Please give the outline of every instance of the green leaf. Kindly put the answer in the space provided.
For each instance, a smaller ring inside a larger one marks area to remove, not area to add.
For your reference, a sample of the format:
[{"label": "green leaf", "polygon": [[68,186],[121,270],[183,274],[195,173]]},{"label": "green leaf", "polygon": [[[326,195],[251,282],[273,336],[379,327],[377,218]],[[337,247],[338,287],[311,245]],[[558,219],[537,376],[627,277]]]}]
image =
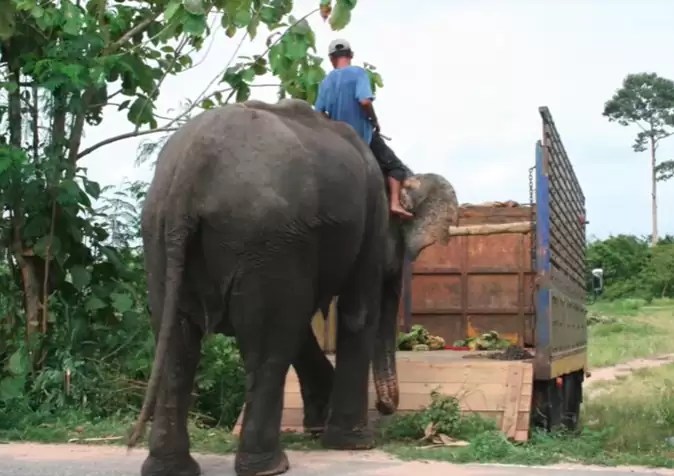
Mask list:
[{"label": "green leaf", "polygon": [[100,197],[101,189],[100,185],[98,182],[90,180],[86,177],[82,177],[83,183],[84,188],[87,193],[96,200]]},{"label": "green leaf", "polygon": [[34,252],[39,256],[46,259],[47,255],[47,248],[49,248],[49,253],[50,257],[52,257],[59,254],[61,250],[61,242],[58,236],[51,236],[47,235],[42,237],[37,241],[33,247]]},{"label": "green leaf", "polygon": [[132,309],[134,303],[132,297],[126,294],[114,293],[111,295],[113,307],[119,312],[122,313],[126,312]]},{"label": "green leaf", "polygon": [[7,377],[1,380],[0,381],[0,401],[6,402],[17,398],[21,398],[24,393],[24,389],[26,380],[24,376],[18,376],[14,377]]},{"label": "green leaf", "polygon": [[351,16],[351,9],[353,8],[350,3],[344,0],[337,0],[335,5],[330,16],[329,21],[332,30],[336,31],[341,30],[350,22]]},{"label": "green leaf", "polygon": [[239,102],[243,102],[250,98],[250,87],[246,84],[242,84],[240,88],[237,90],[236,97],[236,101]]},{"label": "green leaf", "polygon": [[244,70],[241,74],[241,76],[242,80],[249,83],[253,80],[256,74],[255,70],[253,68],[249,68]]},{"label": "green leaf", "polygon": [[77,265],[70,269],[70,273],[72,278],[72,283],[75,288],[80,291],[86,287],[90,283],[91,279],[91,274],[85,267],[80,265]]},{"label": "green leaf", "polygon": [[15,6],[13,0],[0,0],[0,40],[6,40],[13,36],[16,27],[15,16]]},{"label": "green leaf", "polygon": [[181,7],[181,2],[178,0],[171,0],[166,8],[164,12],[164,17],[167,22],[171,20],[174,17]]},{"label": "green leaf", "polygon": [[63,31],[68,34],[74,36],[79,35],[83,25],[83,16],[79,8],[69,1],[63,1],[62,4],[63,16],[65,19],[65,23],[63,26]]},{"label": "green leaf", "polygon": [[183,28],[186,33],[195,36],[201,36],[205,32],[207,24],[206,23],[206,15],[196,15],[188,13],[182,23]]},{"label": "green leaf", "polygon": [[240,28],[247,27],[251,21],[252,17],[251,13],[246,7],[245,9],[241,9],[237,11],[233,19],[233,24]]},{"label": "green leaf", "polygon": [[323,80],[325,76],[325,72],[322,68],[318,67],[312,67],[307,71],[306,78],[307,83],[311,85],[318,84]]},{"label": "green leaf", "polygon": [[291,29],[292,32],[296,34],[304,36],[308,35],[311,31],[311,26],[310,28],[309,24],[306,19],[303,19],[295,23]]},{"label": "green leaf", "polygon": [[231,38],[235,36],[237,30],[235,26],[233,25],[229,25],[226,30],[225,33],[229,38]]},{"label": "green leaf", "polygon": [[0,88],[7,90],[10,93],[16,92],[18,89],[18,84],[15,82],[8,82],[2,81],[4,82],[0,82]]},{"label": "green leaf", "polygon": [[214,107],[215,105],[213,101],[211,99],[207,98],[201,102],[201,103],[200,107],[204,109],[210,109]]},{"label": "green leaf", "polygon": [[149,123],[153,118],[153,113],[154,105],[151,100],[144,96],[139,96],[134,102],[129,109],[127,116],[128,120],[134,124],[139,125]]},{"label": "green leaf", "polygon": [[206,15],[206,10],[202,0],[183,0],[183,4],[186,11],[192,14],[199,15]]},{"label": "green leaf", "polygon": [[308,44],[304,36],[294,35],[287,35],[284,39],[283,43],[285,47],[285,55],[288,59],[293,60],[299,60],[305,58],[306,54],[307,54]]},{"label": "green leaf", "polygon": [[247,27],[247,31],[251,39],[255,39],[257,35],[258,28],[260,21],[260,20],[259,16],[254,17],[249,23]]},{"label": "green leaf", "polygon": [[65,179],[59,183],[57,195],[57,202],[65,206],[74,205],[80,203],[82,194],[80,189],[76,182],[70,179]]},{"label": "green leaf", "polygon": [[265,6],[260,9],[259,17],[266,24],[273,24],[279,21],[280,18],[276,12],[276,10],[269,6]]},{"label": "green leaf", "polygon": [[94,312],[103,308],[107,307],[105,303],[101,299],[97,297],[92,295],[88,299],[85,305],[85,309],[90,312]]},{"label": "green leaf", "polygon": [[21,349],[17,349],[10,357],[8,363],[7,368],[9,372],[16,376],[20,376],[26,374],[28,370],[28,365],[24,353]]}]

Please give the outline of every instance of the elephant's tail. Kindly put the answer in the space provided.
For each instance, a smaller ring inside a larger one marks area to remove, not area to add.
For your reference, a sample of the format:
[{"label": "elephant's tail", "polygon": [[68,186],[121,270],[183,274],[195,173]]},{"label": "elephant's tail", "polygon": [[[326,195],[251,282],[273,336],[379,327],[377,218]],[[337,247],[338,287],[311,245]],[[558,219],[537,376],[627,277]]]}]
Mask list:
[{"label": "elephant's tail", "polygon": [[[129,449],[135,446],[144,433],[146,423],[149,419],[153,412],[159,388],[160,380],[172,332],[177,320],[177,305],[183,278],[187,242],[190,232],[190,227],[188,223],[184,222],[184,218],[177,218],[178,214],[172,213],[173,217],[183,221],[181,224],[166,223],[165,228],[159,231],[164,235],[163,240],[166,245],[164,249],[153,251],[165,253],[165,266],[163,306],[153,364],[144,400],[139,416],[127,442],[127,446]],[[159,275],[151,279],[162,279]],[[166,222],[170,222],[169,216]]]}]

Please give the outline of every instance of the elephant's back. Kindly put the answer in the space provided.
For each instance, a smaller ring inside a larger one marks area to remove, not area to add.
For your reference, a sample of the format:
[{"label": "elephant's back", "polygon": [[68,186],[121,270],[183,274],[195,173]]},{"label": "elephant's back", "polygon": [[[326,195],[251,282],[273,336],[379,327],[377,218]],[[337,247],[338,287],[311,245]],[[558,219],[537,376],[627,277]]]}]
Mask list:
[{"label": "elephant's back", "polygon": [[241,221],[262,223],[271,228],[298,221],[309,223],[327,217],[334,223],[354,223],[363,221],[364,204],[373,180],[382,180],[376,164],[368,149],[349,127],[329,120],[314,112],[306,103],[290,101],[276,105],[251,101],[242,105],[232,105],[206,111],[193,119],[174,134],[161,151],[148,199],[167,202],[189,200],[189,210],[201,216],[229,216],[232,222]]}]

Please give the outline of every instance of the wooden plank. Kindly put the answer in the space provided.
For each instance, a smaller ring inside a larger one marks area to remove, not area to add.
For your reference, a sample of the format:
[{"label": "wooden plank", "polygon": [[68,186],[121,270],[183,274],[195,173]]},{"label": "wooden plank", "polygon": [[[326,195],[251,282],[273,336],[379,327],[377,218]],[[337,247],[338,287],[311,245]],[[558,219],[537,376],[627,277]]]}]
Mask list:
[{"label": "wooden plank", "polygon": [[[458,400],[462,414],[478,414],[493,420],[508,437],[517,441],[524,441],[528,438],[531,401],[533,386],[533,363],[525,361],[501,361],[482,359],[460,359],[451,352],[399,352],[397,357],[400,397],[398,415],[422,409],[432,403],[431,392],[435,390],[444,395],[454,396]],[[287,374],[281,430],[303,432],[303,403],[296,374],[292,369]],[[374,424],[381,419],[374,407],[376,394],[371,375],[368,394],[370,420]],[[234,429],[236,435],[240,430],[242,412]],[[334,356],[328,356],[330,361],[334,361]]]},{"label": "wooden plank", "polygon": [[517,427],[517,417],[518,413],[522,387],[523,373],[521,366],[517,365],[511,365],[508,370],[508,376],[504,391],[505,395],[503,422],[502,423],[501,430],[510,438],[514,438]]},{"label": "wooden plank", "polygon": [[325,352],[329,354],[334,353],[336,349],[337,317],[336,306],[336,298],[333,298],[330,304],[327,320],[320,310],[315,313],[312,322],[312,329],[320,347]]}]

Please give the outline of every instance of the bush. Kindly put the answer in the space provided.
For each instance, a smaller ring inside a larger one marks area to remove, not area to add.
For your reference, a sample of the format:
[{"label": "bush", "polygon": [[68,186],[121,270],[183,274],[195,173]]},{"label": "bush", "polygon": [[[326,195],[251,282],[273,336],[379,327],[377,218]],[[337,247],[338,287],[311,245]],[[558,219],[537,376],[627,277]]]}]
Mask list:
[{"label": "bush", "polygon": [[382,437],[389,440],[400,441],[419,440],[425,436],[425,430],[430,423],[434,424],[436,432],[458,439],[467,439],[487,431],[495,430],[495,425],[491,420],[487,420],[478,415],[471,414],[462,417],[458,400],[454,397],[443,395],[433,390],[431,394],[432,401],[428,407],[420,411],[407,414],[395,415],[382,429]]},{"label": "bush", "polygon": [[241,358],[235,340],[221,335],[211,335],[204,341],[202,356],[196,381],[196,385],[198,396],[194,406],[206,424],[222,426],[229,428],[233,427],[241,411],[245,398],[245,375]]}]

